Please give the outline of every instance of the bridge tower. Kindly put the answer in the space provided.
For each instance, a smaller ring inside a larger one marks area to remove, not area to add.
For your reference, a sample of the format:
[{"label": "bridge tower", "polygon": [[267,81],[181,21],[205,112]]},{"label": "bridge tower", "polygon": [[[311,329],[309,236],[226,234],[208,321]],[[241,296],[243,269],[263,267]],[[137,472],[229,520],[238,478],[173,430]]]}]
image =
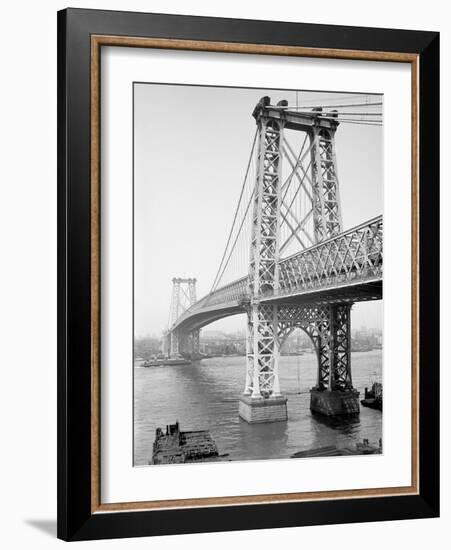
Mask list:
[{"label": "bridge tower", "polygon": [[199,357],[200,353],[199,348],[199,330],[194,330],[186,333],[179,330],[171,328],[183,312],[197,302],[196,285],[197,280],[194,278],[172,278],[173,285],[169,324],[169,329],[163,337],[165,342],[163,347],[165,351],[171,358],[177,358],[181,356],[192,358]]},{"label": "bridge tower", "polygon": [[[287,399],[280,393],[279,372],[280,348],[285,338],[298,326],[311,336],[316,348],[318,359],[317,385],[311,390],[311,411],[328,415],[354,414],[359,412],[358,394],[352,387],[350,356],[350,303],[324,303],[302,304],[295,301],[288,303],[260,301],[262,297],[278,296],[280,289],[281,232],[283,199],[282,190],[282,161],[285,143],[284,136],[285,129],[305,131],[310,141],[311,172],[310,176],[314,242],[318,243],[342,232],[342,221],[334,142],[338,121],[322,118],[320,111],[302,114],[286,110],[287,102],[283,101],[274,107],[270,107],[270,97],[263,97],[253,111],[258,130],[257,164],[251,239],[249,274],[249,288],[250,302],[247,313],[247,356],[245,389],[239,405],[239,415],[249,423],[287,420]],[[296,163],[293,172],[303,169]]]},{"label": "bridge tower", "polygon": [[248,311],[247,336],[247,355],[246,378],[244,394],[240,401],[240,416],[249,422],[259,422],[287,420],[287,399],[280,394],[278,367],[279,346],[277,338],[278,324],[278,305],[260,304],[259,299],[265,293],[278,291],[280,241],[282,144],[283,140],[284,122],[267,116],[264,107],[269,104],[269,98],[264,97],[253,112],[258,126],[256,181],[252,223],[249,275],[249,292],[251,299]]},{"label": "bridge tower", "polygon": [[342,222],[341,205],[337,175],[334,136],[339,123],[332,123],[330,128],[324,128],[317,124],[312,125],[310,135],[313,199],[313,217],[315,241],[319,242],[339,234],[343,231]]}]

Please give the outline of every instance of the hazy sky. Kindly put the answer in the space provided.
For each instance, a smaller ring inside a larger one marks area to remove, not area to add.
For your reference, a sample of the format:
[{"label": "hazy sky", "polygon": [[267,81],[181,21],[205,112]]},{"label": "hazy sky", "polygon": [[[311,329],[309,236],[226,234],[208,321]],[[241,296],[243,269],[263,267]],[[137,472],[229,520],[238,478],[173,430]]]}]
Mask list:
[{"label": "hazy sky", "polygon": [[[250,89],[150,84],[134,84],[134,126],[135,270],[135,334],[139,336],[154,333],[159,335],[168,323],[173,277],[197,277],[198,298],[209,292],[221,258],[240,191],[256,127],[252,112],[262,95],[270,95],[272,104],[287,98],[290,104],[311,104],[315,101],[334,102],[341,97],[339,93],[297,92]],[[336,133],[337,160],[344,230],[383,213],[383,184],[382,127],[341,124]],[[382,327],[382,301],[354,305],[352,321],[354,326]],[[245,327],[241,315],[211,324],[208,329],[234,330]],[[356,96],[356,100],[367,100],[368,96]]]}]

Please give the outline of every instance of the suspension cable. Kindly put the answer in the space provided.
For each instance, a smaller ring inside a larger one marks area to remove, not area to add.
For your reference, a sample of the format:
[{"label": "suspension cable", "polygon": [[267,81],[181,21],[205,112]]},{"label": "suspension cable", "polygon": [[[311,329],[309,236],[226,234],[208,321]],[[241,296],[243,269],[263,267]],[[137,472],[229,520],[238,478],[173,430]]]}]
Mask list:
[{"label": "suspension cable", "polygon": [[[294,176],[299,166],[302,162],[304,158],[302,155],[308,136],[306,132],[305,136],[301,149],[291,172],[290,174],[283,185],[288,184],[285,190],[285,192],[282,198],[282,203],[283,203],[285,199]],[[288,140],[284,139],[284,143]]]},{"label": "suspension cable", "polygon": [[210,292],[212,292],[218,280],[218,276],[221,270],[228,248],[233,232],[238,214],[246,183],[253,156],[256,141],[258,132],[258,128],[257,126],[253,140],[251,151],[245,174],[243,183],[242,185],[238,202],[234,215],[232,224],[221,261],[213,283]]},{"label": "suspension cable", "polygon": [[272,108],[276,108],[284,110],[290,109],[299,110],[303,110],[317,108],[321,107],[324,108],[336,108],[357,107],[361,107],[365,106],[366,107],[381,106],[384,104],[381,102],[373,102],[371,103],[360,103],[328,105],[321,105],[299,106],[294,105],[282,106],[269,106]]},{"label": "suspension cable", "polygon": [[229,262],[235,246],[236,244],[242,228],[246,219],[246,217],[253,199],[255,193],[255,189],[257,184],[256,183],[249,199],[245,212],[238,231],[233,244],[226,262],[220,276],[217,281],[216,283],[216,287],[212,287],[212,291],[216,289],[218,284],[221,280],[226,268],[227,268]]}]

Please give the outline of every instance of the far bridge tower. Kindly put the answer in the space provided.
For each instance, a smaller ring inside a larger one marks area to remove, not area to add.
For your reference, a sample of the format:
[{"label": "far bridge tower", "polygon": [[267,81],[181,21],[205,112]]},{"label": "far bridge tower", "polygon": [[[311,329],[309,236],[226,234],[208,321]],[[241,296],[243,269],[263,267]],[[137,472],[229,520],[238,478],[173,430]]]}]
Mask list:
[{"label": "far bridge tower", "polygon": [[172,278],[173,285],[169,324],[169,329],[164,336],[164,353],[171,358],[185,357],[190,359],[194,359],[200,357],[199,342],[200,329],[184,332],[171,328],[183,313],[197,302],[196,285],[197,280],[194,278]]}]

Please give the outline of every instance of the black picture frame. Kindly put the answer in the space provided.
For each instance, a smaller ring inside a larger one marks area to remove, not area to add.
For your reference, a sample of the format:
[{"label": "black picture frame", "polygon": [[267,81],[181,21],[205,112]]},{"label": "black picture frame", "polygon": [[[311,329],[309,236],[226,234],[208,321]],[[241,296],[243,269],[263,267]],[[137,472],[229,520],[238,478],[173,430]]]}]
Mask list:
[{"label": "black picture frame", "polygon": [[[58,537],[65,540],[80,540],[221,531],[434,517],[439,513],[439,33],[431,32],[323,25],[77,9],[68,9],[58,12]],[[419,198],[419,273],[418,314],[419,354],[419,493],[414,495],[259,504],[96,513],[92,511],[91,366],[92,348],[91,285],[91,39],[92,35],[101,35],[290,46],[348,51],[394,52],[418,55],[418,82]]]}]

